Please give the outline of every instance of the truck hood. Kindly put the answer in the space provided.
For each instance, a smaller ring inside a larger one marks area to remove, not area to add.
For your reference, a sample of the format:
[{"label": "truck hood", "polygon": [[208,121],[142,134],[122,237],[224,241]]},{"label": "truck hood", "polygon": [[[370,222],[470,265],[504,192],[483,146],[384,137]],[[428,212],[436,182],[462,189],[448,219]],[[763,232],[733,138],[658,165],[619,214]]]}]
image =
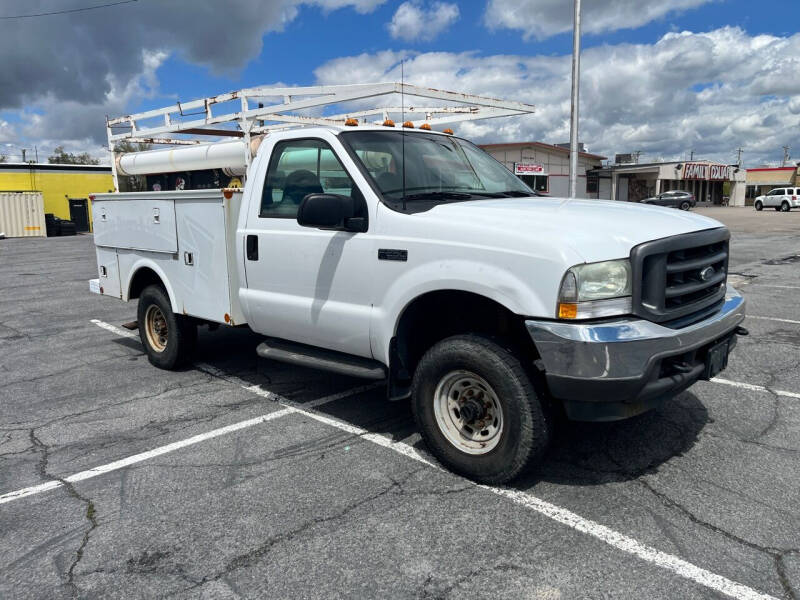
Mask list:
[{"label": "truck hood", "polygon": [[479,229],[487,234],[494,233],[492,243],[497,246],[509,245],[510,249],[523,251],[534,241],[536,245],[551,244],[553,249],[566,244],[586,262],[592,262],[627,257],[633,247],[647,241],[707,229],[722,227],[721,223],[713,219],[680,210],[630,202],[529,197],[525,198],[492,199],[442,204],[418,215],[435,221],[444,230],[454,227],[462,231]]}]

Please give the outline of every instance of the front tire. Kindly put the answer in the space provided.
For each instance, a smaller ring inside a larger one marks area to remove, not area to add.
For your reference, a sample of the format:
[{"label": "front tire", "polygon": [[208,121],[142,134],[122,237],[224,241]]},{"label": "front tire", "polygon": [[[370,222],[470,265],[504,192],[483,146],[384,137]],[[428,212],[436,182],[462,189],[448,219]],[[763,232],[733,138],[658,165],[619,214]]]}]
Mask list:
[{"label": "front tire", "polygon": [[174,314],[168,297],[164,289],[158,285],[151,285],[144,289],[140,295],[137,313],[140,337],[151,364],[162,369],[173,370],[187,363],[191,358],[196,344],[197,334],[196,323],[189,317]]},{"label": "front tire", "polygon": [[783,212],[789,212],[791,207],[787,201],[783,201],[780,207],[780,211]]},{"label": "front tire", "polygon": [[756,201],[754,206],[756,211],[760,211],[763,209],[763,205],[762,202],[758,201]]},{"label": "front tire", "polygon": [[524,368],[516,356],[489,339],[478,335],[458,335],[443,340],[432,347],[422,358],[415,372],[412,388],[412,407],[421,435],[433,454],[452,471],[484,484],[499,484],[511,480],[542,456],[549,442],[549,418]]},{"label": "front tire", "polygon": [[679,210],[688,211],[690,208],[690,203],[687,201],[682,201],[679,207],[681,209]]}]

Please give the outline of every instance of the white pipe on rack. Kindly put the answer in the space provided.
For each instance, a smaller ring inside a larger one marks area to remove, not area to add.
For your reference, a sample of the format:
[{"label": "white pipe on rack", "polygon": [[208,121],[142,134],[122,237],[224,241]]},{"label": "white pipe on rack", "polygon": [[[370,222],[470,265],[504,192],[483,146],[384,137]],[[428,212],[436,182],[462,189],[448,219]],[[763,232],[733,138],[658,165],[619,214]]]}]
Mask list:
[{"label": "white pipe on rack", "polygon": [[[170,148],[128,153],[116,157],[117,169],[120,175],[141,175],[172,172],[192,171],[210,169],[224,169],[228,175],[243,175],[246,171],[246,158],[245,154],[248,150],[243,139],[177,148]],[[264,136],[258,136],[251,140],[249,151],[254,156]]]}]

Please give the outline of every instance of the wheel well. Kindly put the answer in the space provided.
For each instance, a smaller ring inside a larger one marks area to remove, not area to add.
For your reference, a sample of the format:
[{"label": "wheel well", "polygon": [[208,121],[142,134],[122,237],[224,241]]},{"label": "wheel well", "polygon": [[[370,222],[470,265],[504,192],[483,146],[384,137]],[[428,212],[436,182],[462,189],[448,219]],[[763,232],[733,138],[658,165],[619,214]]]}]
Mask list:
[{"label": "wheel well", "polygon": [[540,356],[524,325],[524,318],[515,314],[497,302],[475,293],[453,290],[444,290],[425,294],[412,301],[406,308],[400,318],[392,341],[390,367],[390,377],[393,381],[393,395],[402,395],[403,389],[409,385],[417,364],[425,352],[438,341],[456,334],[477,333],[492,337],[511,349],[529,366]]},{"label": "wheel well", "polygon": [[152,269],[148,267],[142,267],[136,272],[131,280],[128,298],[133,299],[139,298],[140,295],[143,290],[150,285],[159,285],[166,290],[163,282],[159,275]]}]

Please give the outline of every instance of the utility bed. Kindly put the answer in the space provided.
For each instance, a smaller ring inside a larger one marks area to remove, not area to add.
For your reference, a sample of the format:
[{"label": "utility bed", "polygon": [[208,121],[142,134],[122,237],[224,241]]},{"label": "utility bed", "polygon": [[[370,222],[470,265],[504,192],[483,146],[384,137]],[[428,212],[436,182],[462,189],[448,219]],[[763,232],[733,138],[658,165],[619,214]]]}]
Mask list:
[{"label": "utility bed", "polygon": [[93,197],[92,205],[99,277],[94,287],[102,294],[127,300],[136,286],[133,276],[142,277],[143,267],[153,271],[172,289],[166,289],[175,312],[211,322],[240,325],[246,322],[239,300],[239,278],[237,266],[235,236],[242,194],[238,189],[210,189],[206,190],[98,194]]}]

